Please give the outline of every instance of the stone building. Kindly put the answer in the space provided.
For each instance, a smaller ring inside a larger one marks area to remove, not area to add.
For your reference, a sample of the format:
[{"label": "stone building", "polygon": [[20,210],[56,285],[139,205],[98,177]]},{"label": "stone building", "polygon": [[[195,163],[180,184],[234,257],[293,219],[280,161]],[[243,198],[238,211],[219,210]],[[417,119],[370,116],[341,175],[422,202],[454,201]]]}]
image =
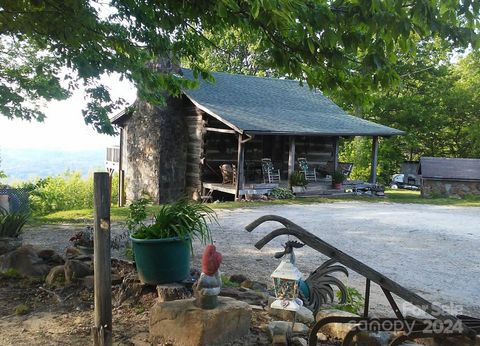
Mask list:
[{"label": "stone building", "polygon": [[[198,88],[184,91],[180,98],[168,97],[164,106],[153,106],[144,102],[136,102],[134,106],[112,118],[112,123],[120,128],[121,137],[116,168],[124,172],[127,200],[133,200],[145,194],[158,203],[170,201],[186,195],[197,200],[208,191],[220,191],[238,198],[246,194],[261,194],[278,185],[262,182],[260,162],[264,158],[270,158],[275,168],[280,170],[282,183],[288,181],[295,168],[297,157],[307,158],[309,166],[331,174],[338,166],[338,145],[340,137],[367,136],[372,137],[372,181],[376,180],[376,168],[379,137],[401,135],[402,131],[391,128],[349,115],[321,93],[300,85],[298,81],[220,73],[213,73],[215,83],[200,80]],[[219,165],[228,164],[235,167],[235,177],[230,185],[223,183]],[[192,71],[184,69],[176,71],[193,80]]]},{"label": "stone building", "polygon": [[480,196],[480,159],[454,158],[422,157],[420,161],[419,173],[422,175],[422,197],[449,196],[461,197],[470,196]]}]

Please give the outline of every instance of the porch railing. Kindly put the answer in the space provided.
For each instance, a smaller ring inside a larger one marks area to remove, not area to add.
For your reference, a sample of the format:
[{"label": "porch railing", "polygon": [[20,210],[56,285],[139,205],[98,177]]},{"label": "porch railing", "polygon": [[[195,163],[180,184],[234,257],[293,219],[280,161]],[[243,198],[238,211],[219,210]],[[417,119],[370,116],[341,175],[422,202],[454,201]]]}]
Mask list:
[{"label": "porch railing", "polygon": [[117,146],[106,147],[106,168],[109,169],[118,170],[119,166],[120,156],[120,148],[121,147]]}]

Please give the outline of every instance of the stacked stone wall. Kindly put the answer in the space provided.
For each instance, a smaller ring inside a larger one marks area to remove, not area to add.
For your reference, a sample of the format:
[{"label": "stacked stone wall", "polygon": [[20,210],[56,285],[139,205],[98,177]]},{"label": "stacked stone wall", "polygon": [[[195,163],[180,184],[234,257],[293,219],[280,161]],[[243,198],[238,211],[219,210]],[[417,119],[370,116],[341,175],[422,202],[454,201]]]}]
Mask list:
[{"label": "stacked stone wall", "polygon": [[480,181],[466,181],[444,180],[437,180],[423,179],[422,184],[422,197],[429,197],[450,196],[457,197],[480,196]]}]

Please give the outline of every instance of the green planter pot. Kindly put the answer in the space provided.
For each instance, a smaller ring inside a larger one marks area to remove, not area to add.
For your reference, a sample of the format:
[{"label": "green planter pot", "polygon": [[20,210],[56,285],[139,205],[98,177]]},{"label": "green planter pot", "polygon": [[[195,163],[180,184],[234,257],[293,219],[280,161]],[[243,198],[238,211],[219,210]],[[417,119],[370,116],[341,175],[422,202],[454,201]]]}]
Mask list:
[{"label": "green planter pot", "polygon": [[182,239],[177,237],[164,239],[138,239],[130,237],[132,243],[138,275],[140,280],[144,283],[154,285],[166,283],[182,281],[188,277],[190,269],[190,256],[191,242],[190,238]]}]

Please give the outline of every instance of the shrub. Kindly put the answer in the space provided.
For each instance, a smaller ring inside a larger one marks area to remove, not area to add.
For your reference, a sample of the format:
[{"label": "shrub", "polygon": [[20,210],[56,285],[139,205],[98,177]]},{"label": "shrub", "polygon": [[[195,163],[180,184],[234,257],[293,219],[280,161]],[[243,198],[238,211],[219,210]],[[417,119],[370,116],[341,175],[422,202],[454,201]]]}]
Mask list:
[{"label": "shrub", "polygon": [[[81,209],[89,209],[93,208],[93,173],[84,179],[79,172],[74,172],[68,171],[60,175],[47,177],[32,181],[22,183],[18,187],[29,190],[29,200],[31,208],[34,214],[43,215],[58,211]],[[118,193],[116,188],[118,181],[118,174],[114,174],[112,178],[112,202],[117,199]]]},{"label": "shrub", "polygon": [[296,172],[293,172],[290,178],[290,184],[293,186],[305,186],[309,183],[308,182],[305,177],[305,174],[299,171],[294,171]]},{"label": "shrub", "polygon": [[271,190],[270,195],[272,198],[277,199],[293,199],[294,197],[294,195],[290,189],[282,188],[275,188]]},{"label": "shrub", "polygon": [[[347,291],[346,302],[343,304],[338,304],[334,306],[334,308],[356,314],[360,314],[364,306],[364,298],[362,294],[356,289],[352,287],[347,287]],[[339,300],[341,297],[341,292],[337,291],[336,295]]]},{"label": "shrub", "polygon": [[0,206],[0,237],[11,237],[16,238],[21,234],[22,230],[30,215],[28,213],[10,212]]},{"label": "shrub", "polygon": [[332,176],[332,181],[335,185],[335,183],[339,184],[343,183],[346,179],[346,176],[340,171],[335,171]]},{"label": "shrub", "polygon": [[184,239],[190,237],[196,237],[204,244],[211,241],[211,236],[208,221],[216,220],[215,213],[211,208],[204,204],[189,201],[184,198],[174,203],[163,205],[154,217],[154,222],[150,225],[146,225],[139,221],[136,224],[135,230],[131,237],[138,239],[162,239],[176,237]]}]

